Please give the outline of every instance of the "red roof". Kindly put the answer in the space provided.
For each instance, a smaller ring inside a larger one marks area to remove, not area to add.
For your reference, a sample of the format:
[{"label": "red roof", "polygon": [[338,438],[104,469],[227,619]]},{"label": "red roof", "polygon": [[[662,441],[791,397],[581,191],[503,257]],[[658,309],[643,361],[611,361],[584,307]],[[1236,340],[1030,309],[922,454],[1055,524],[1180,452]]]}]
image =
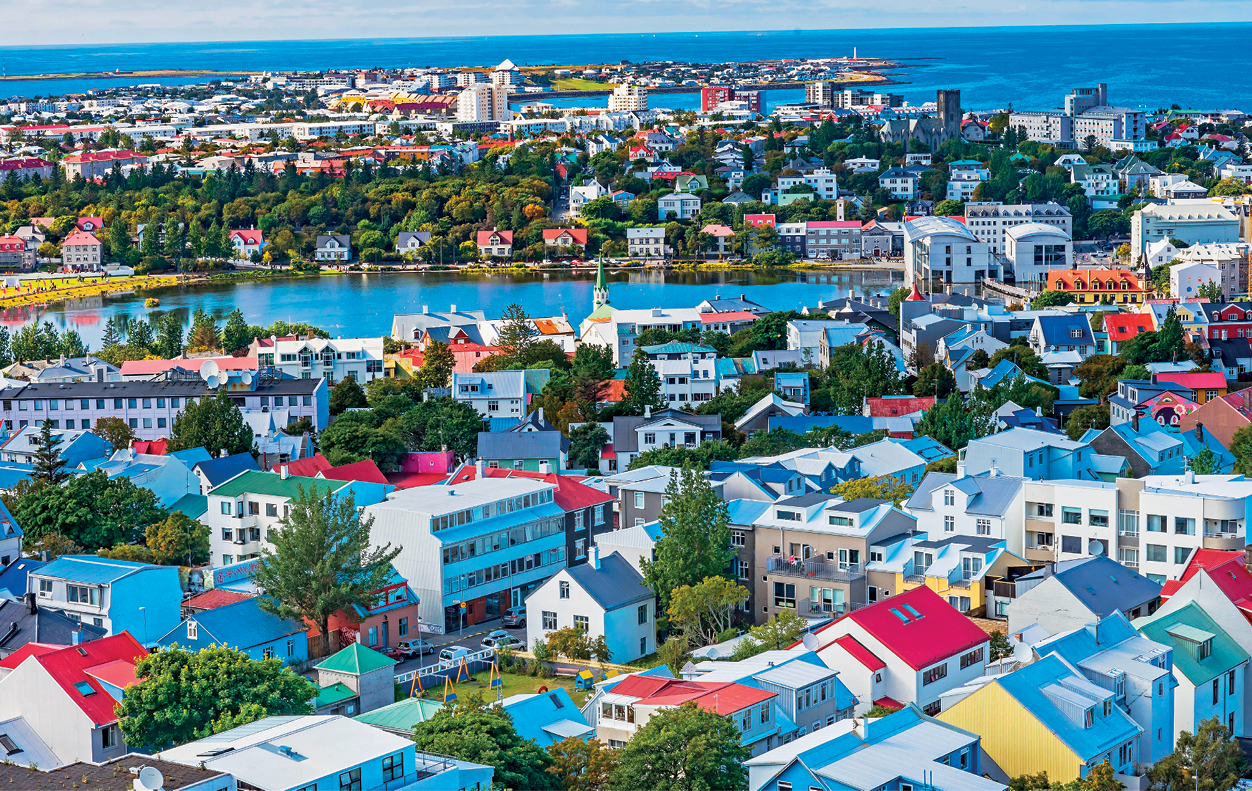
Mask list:
[{"label": "red roof", "polygon": [[131,448],[136,453],[155,455],[164,455],[166,452],[166,439],[162,438],[154,441],[146,441],[136,440],[132,443]]},{"label": "red roof", "polygon": [[[133,680],[133,665],[149,653],[127,632],[107,637],[73,646],[52,648],[36,644],[29,644],[0,662],[0,667],[14,668],[26,661],[36,661],[95,725],[103,725],[116,722],[117,717],[113,710],[116,701],[100,682],[99,678],[125,680],[128,672],[119,662],[130,665],[129,677]],[[76,688],[75,684],[85,684],[92,689],[92,694],[85,694]]]},{"label": "red roof", "polygon": [[880,706],[888,708],[899,709],[904,708],[904,704],[901,703],[892,698],[884,696],[884,697],[877,699],[873,701],[874,706]]},{"label": "red roof", "polygon": [[606,403],[617,403],[626,400],[625,385],[625,379],[610,379],[602,401]]},{"label": "red roof", "polygon": [[344,481],[361,481],[385,484],[389,483],[376,463],[371,459],[366,459],[361,461],[324,470],[320,474],[322,478]]},{"label": "red roof", "polygon": [[1227,386],[1225,375],[1218,372],[1203,373],[1199,372],[1190,372],[1186,373],[1163,373],[1156,375],[1157,382],[1165,382],[1177,384],[1194,390],[1211,389],[1222,389]]},{"label": "red roof", "polygon": [[542,237],[545,241],[557,239],[564,235],[569,235],[574,243],[580,245],[585,245],[587,242],[587,229],[583,228],[555,228],[542,230]]},{"label": "red roof", "polygon": [[860,626],[886,648],[915,670],[919,670],[989,641],[989,635],[928,587],[918,587],[853,612],[818,630],[818,634],[848,619]]},{"label": "red roof", "polygon": [[719,313],[711,312],[699,314],[702,324],[730,322],[754,321],[761,317],[750,311],[728,311]]},{"label": "red roof", "polygon": [[1151,314],[1143,313],[1121,313],[1104,316],[1104,329],[1108,334],[1110,341],[1117,342],[1126,342],[1140,333],[1154,330]]},{"label": "red roof", "polygon": [[83,231],[76,231],[65,238],[61,245],[102,245],[101,241],[92,233]]},{"label": "red roof", "polygon": [[228,357],[196,358],[177,358],[169,359],[124,361],[121,370],[122,376],[135,375],[158,374],[174,368],[197,372],[207,361],[213,361],[222,370],[258,370],[258,361],[256,357]]},{"label": "red roof", "polygon": [[[581,483],[587,476],[574,476],[540,472],[487,467],[484,471],[487,478],[502,478],[517,477],[541,480],[555,484],[554,501],[559,507],[568,512],[596,505],[613,502],[615,498],[609,494]],[[450,485],[462,483],[473,480],[477,477],[477,467],[466,463],[449,480]]]},{"label": "red roof", "polygon": [[903,301],[925,301],[925,297],[920,294],[917,284],[913,283],[911,292]]},{"label": "red roof", "polygon": [[872,672],[882,669],[886,666],[884,662],[876,656],[853,636],[849,634],[836,639],[834,642],[841,647]]},{"label": "red roof", "polygon": [[70,155],[63,158],[62,163],[78,164],[88,162],[127,161],[133,159],[147,160],[144,156],[128,150],[112,150],[108,151],[88,151]]},{"label": "red roof", "polygon": [[513,232],[508,230],[487,230],[477,232],[477,246],[485,246],[493,244],[491,240],[492,235],[495,234],[499,236],[502,244],[512,245],[513,241]]},{"label": "red roof", "polygon": [[[332,465],[322,454],[318,453],[311,457],[291,461],[285,465],[290,475],[309,477],[315,477],[320,472],[332,469]],[[280,468],[283,464],[275,464],[274,469]]]},{"label": "red roof", "polygon": [[134,663],[127,660],[119,659],[86,669],[86,673],[92,677],[119,689],[123,689],[127,686],[137,682]]},{"label": "red roof", "polygon": [[767,225],[774,227],[776,223],[776,214],[745,214],[743,218],[744,224],[754,226],[763,225]]},{"label": "red roof", "polygon": [[639,704],[662,706],[679,706],[688,702],[695,702],[697,706],[726,716],[776,697],[776,693],[736,683],[727,683],[688,681],[676,679],[659,679],[641,676],[630,676],[613,687],[611,693],[640,698]]},{"label": "red roof", "polygon": [[882,397],[866,397],[866,404],[869,409],[868,417],[886,417],[901,416],[927,410],[934,406],[935,397],[931,396],[920,397],[900,396],[886,396]]},{"label": "red roof", "polygon": [[1161,593],[1161,601],[1166,601],[1180,589],[1183,585],[1203,569],[1222,593],[1252,621],[1252,575],[1245,566],[1245,556],[1243,551],[1226,551],[1207,549],[1199,549],[1192,557],[1179,580],[1171,580],[1164,583]]},{"label": "red roof", "polygon": [[263,243],[263,232],[259,229],[244,229],[231,231],[230,238],[240,237],[245,244],[254,245]]},{"label": "red roof", "polygon": [[211,589],[189,599],[185,603],[186,607],[201,610],[209,610],[236,603],[252,597],[244,593],[223,589]]}]

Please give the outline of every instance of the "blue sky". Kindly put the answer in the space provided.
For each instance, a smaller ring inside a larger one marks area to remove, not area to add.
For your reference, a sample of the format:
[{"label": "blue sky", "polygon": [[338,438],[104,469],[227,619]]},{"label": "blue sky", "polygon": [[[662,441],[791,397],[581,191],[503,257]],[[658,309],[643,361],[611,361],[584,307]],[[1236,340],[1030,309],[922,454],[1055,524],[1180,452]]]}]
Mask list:
[{"label": "blue sky", "polygon": [[[7,6],[12,14],[20,14],[21,44],[78,44],[179,41],[240,41],[366,37],[403,37],[695,31],[1050,25],[1252,21],[1252,0],[956,0],[948,4],[927,0],[727,0],[636,0],[626,3],[601,0],[412,0],[404,4],[381,0],[312,0],[265,2],[254,0],[216,0],[209,2],[142,0],[28,0]],[[70,20],[91,20],[77,25]]]}]

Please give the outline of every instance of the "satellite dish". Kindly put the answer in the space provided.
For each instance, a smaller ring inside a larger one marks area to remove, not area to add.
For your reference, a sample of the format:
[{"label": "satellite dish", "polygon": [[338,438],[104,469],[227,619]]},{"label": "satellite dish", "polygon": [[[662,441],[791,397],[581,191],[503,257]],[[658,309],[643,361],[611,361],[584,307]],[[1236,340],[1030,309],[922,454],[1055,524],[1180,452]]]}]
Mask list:
[{"label": "satellite dish", "polygon": [[1104,545],[1099,540],[1092,540],[1089,545],[1089,554],[1093,556],[1099,556],[1104,554]]},{"label": "satellite dish", "polygon": [[241,379],[242,384],[246,386],[251,385],[254,377],[253,373],[249,370],[245,370],[242,374]]},{"label": "satellite dish", "polygon": [[1033,651],[1032,647],[1024,642],[1017,642],[1014,647],[1013,652],[1013,658],[1019,663],[1025,663],[1030,661],[1033,656]]},{"label": "satellite dish", "polygon": [[220,374],[220,368],[215,360],[206,360],[201,366],[199,372],[202,378],[207,381],[211,378]]},{"label": "satellite dish", "polygon": [[804,648],[811,651],[816,650],[819,646],[819,642],[815,635],[811,633],[807,633],[803,635],[801,642]]},{"label": "satellite dish", "polygon": [[216,389],[219,385],[219,376],[215,374],[206,377],[205,379],[207,387],[211,389]]},{"label": "satellite dish", "polygon": [[153,767],[144,766],[140,770],[135,785],[137,789],[142,789],[145,791],[160,791],[164,786],[165,779],[160,771]]}]

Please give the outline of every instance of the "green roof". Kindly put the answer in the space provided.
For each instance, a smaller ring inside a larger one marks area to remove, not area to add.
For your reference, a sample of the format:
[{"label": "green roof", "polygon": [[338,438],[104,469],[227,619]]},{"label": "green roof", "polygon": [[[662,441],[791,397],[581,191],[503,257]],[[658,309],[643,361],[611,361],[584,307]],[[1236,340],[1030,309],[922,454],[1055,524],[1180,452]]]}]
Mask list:
[{"label": "green roof", "polygon": [[314,709],[340,702],[356,696],[358,694],[345,684],[341,683],[336,683],[330,686],[321,688],[317,696],[314,700]]},{"label": "green roof", "polygon": [[410,732],[418,724],[432,718],[444,704],[441,702],[418,698],[408,698],[393,704],[359,715],[354,719],[377,727],[395,731]]},{"label": "green roof", "polygon": [[[1249,659],[1249,655],[1193,600],[1179,610],[1163,615],[1157,614],[1139,629],[1142,634],[1152,640],[1173,647],[1173,665],[1195,686],[1203,685]],[[1197,659],[1198,645],[1212,638],[1212,653],[1203,660]]]},{"label": "green roof", "polygon": [[671,341],[663,344],[642,347],[645,354],[664,353],[701,353],[716,352],[715,348],[707,345],[675,341]]},{"label": "green roof", "polygon": [[186,494],[169,507],[171,511],[180,511],[191,519],[197,519],[207,511],[207,496],[199,494]]},{"label": "green roof", "polygon": [[359,675],[397,664],[396,660],[365,646],[360,643],[353,643],[348,647],[342,650],[315,666],[315,669]]},{"label": "green roof", "polygon": [[336,491],[349,483],[345,481],[337,481],[300,476],[289,476],[285,478],[276,473],[251,470],[240,474],[212,490],[210,494],[232,497],[248,494],[257,494],[293,498],[297,496],[300,486],[306,490],[317,489],[320,494]]}]

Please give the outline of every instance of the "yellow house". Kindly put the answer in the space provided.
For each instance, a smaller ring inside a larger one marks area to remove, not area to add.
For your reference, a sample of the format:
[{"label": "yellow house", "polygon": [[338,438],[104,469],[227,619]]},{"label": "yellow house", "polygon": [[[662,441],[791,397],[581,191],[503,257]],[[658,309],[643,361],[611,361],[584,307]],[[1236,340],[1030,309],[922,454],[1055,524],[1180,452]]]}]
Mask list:
[{"label": "yellow house", "polygon": [[1046,772],[1051,783],[1065,783],[1085,777],[1091,769],[1107,761],[1116,775],[1134,773],[1135,744],[1142,730],[1114,701],[1115,692],[1093,684],[1055,653],[1007,674],[952,690],[942,698],[943,708],[937,719],[980,735],[985,756],[1009,778]]},{"label": "yellow house", "polygon": [[871,558],[881,555],[882,560],[873,560],[867,566],[867,583],[876,592],[875,600],[925,586],[946,599],[953,606],[969,615],[1003,619],[1005,615],[996,613],[992,601],[995,581],[1007,578],[1009,567],[1032,566],[1029,562],[1003,548],[1003,540],[985,536],[958,535],[934,541],[919,537],[893,537],[891,541],[871,547]]}]

